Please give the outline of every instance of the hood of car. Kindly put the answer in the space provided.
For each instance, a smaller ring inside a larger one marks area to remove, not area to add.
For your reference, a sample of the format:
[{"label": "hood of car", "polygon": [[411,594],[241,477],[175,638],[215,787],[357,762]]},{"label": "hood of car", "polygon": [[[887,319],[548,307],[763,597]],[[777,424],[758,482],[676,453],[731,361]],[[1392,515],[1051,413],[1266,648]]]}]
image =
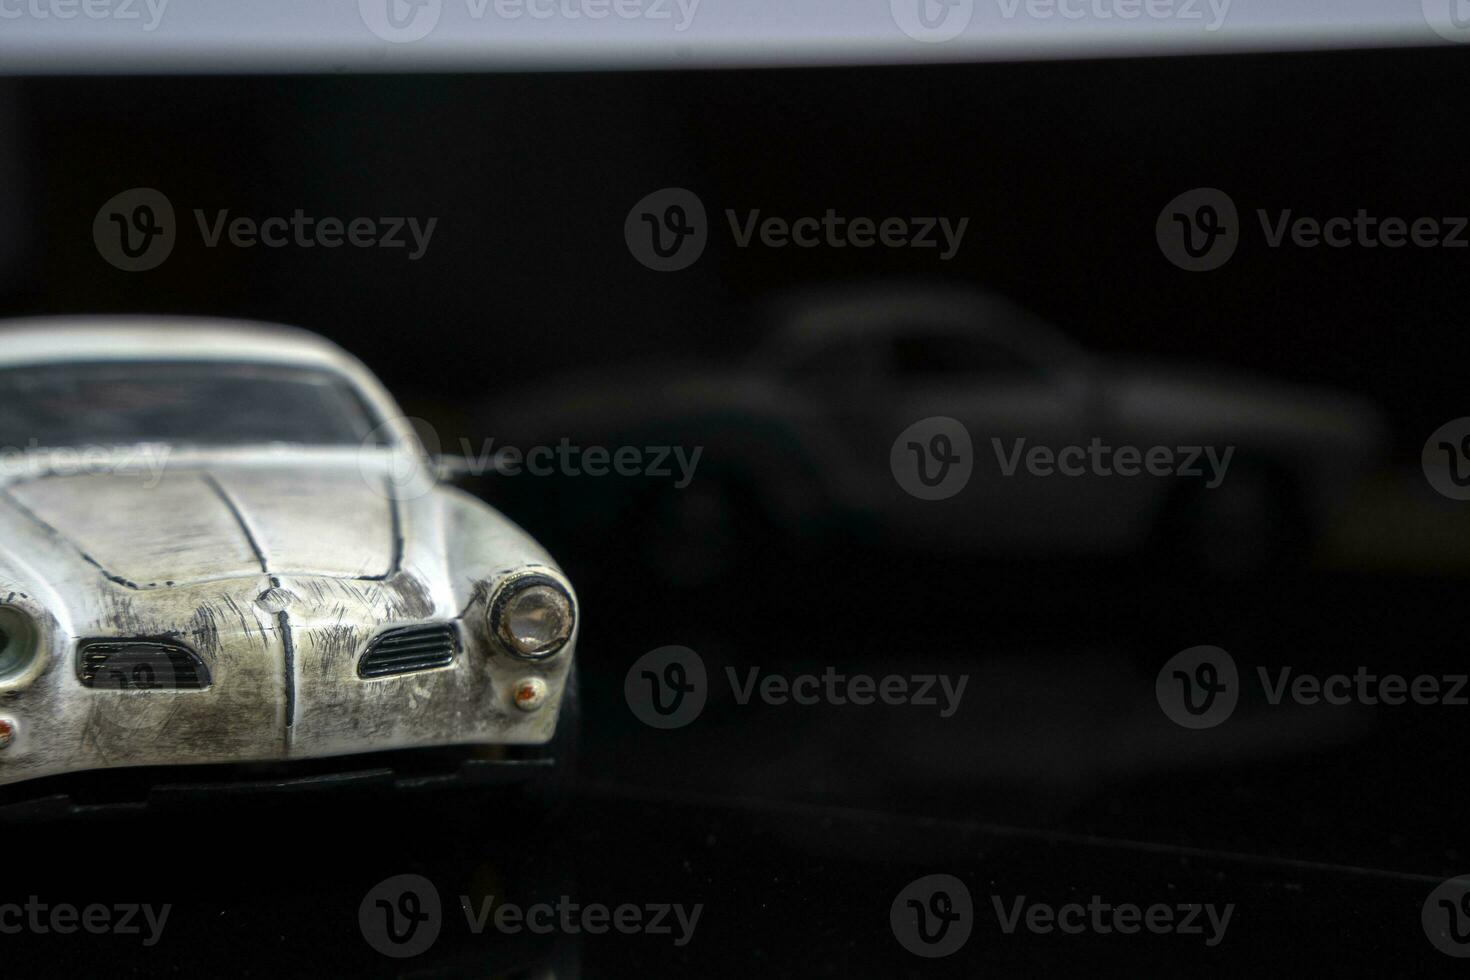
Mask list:
[{"label": "hood of car", "polygon": [[139,588],[180,585],[263,574],[352,579],[382,578],[394,571],[402,553],[397,506],[381,484],[368,481],[355,467],[305,467],[300,465],[171,469],[147,478],[136,474],[93,474],[45,477],[7,487],[8,502],[51,530],[115,582]]}]

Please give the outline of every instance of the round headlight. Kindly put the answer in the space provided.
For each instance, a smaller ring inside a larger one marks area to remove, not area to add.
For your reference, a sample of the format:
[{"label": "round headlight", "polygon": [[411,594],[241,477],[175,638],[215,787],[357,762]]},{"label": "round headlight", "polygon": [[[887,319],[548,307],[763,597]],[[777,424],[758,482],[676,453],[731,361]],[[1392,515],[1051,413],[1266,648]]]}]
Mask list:
[{"label": "round headlight", "polygon": [[563,648],[571,636],[575,622],[574,604],[565,587],[547,575],[526,575],[513,578],[501,585],[494,595],[487,610],[487,623],[492,634],[509,653],[526,659],[542,659],[553,655]]},{"label": "round headlight", "polygon": [[22,672],[31,664],[37,648],[37,632],[29,616],[14,607],[0,606],[0,680]]}]

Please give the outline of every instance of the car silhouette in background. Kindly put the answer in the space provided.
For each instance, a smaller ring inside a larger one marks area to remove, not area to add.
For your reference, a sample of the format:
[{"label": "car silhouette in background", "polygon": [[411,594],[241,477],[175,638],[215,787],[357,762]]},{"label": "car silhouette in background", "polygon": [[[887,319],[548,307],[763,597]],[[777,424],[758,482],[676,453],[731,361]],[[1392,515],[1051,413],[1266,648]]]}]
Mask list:
[{"label": "car silhouette in background", "polygon": [[[934,552],[1032,558],[1152,552],[1220,572],[1251,572],[1301,555],[1331,521],[1353,481],[1379,457],[1384,427],[1374,406],[1342,393],[1195,368],[1137,363],[1087,352],[1034,316],[993,295],[953,289],[866,287],[794,297],[776,305],[775,330],[746,360],[725,369],[674,363],[634,365],[615,372],[571,375],[539,386],[534,400],[513,392],[484,412],[485,429],[512,443],[686,448],[701,450],[697,469],[681,488],[677,477],[499,476],[482,486],[492,499],[509,501],[533,529],[614,543],[622,560],[637,555],[675,581],[699,581],[785,548],[833,538]],[[969,472],[961,488],[926,499],[923,482],[938,480],[946,452]]]}]

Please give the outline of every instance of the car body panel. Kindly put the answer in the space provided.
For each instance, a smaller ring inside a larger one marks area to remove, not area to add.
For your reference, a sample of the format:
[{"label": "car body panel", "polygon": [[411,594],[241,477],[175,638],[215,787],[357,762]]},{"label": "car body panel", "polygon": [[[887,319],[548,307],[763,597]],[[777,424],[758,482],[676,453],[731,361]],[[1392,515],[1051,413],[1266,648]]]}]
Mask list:
[{"label": "car body panel", "polygon": [[[560,653],[536,663],[514,659],[492,642],[484,619],[487,599],[507,576],[532,571],[565,580],[552,558],[508,519],[466,493],[434,483],[411,430],[375,381],[360,387],[389,443],[343,448],[263,446],[215,450],[179,446],[159,473],[114,471],[103,454],[86,472],[52,470],[47,453],[0,476],[0,603],[17,606],[40,625],[39,654],[25,671],[0,678],[0,715],[14,723],[15,736],[0,754],[0,783],[104,767],[276,761],[431,746],[544,744],[554,733],[577,636]],[[203,690],[84,687],[79,675],[78,644],[97,639],[163,639],[191,648],[209,674]],[[373,639],[388,628],[452,623],[460,645],[448,666],[364,679],[357,663]],[[254,363],[258,335],[228,327],[233,348],[196,323],[198,335],[168,347],[176,353],[190,346]],[[95,346],[116,357],[106,330],[84,329],[94,345],[78,344],[63,322],[54,328],[77,361],[95,360]],[[530,676],[544,679],[550,695],[541,711],[517,709],[512,688]],[[324,357],[321,342],[302,340],[297,348],[347,377],[362,371],[348,356]],[[7,331],[0,331],[0,365],[16,362]],[[31,339],[21,363],[38,363],[44,346]],[[146,342],[130,356],[150,361],[156,351]]]}]

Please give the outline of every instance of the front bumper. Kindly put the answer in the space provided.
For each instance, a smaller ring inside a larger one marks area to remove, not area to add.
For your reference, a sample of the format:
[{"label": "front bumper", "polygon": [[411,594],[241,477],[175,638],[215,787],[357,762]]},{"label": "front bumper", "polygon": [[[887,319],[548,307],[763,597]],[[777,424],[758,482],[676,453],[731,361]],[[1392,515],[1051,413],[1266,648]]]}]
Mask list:
[{"label": "front bumper", "polygon": [[551,779],[562,761],[549,756],[522,758],[513,749],[491,754],[471,747],[415,749],[289,762],[199,765],[146,766],[56,775],[0,787],[0,820],[25,822],[217,805],[222,801],[268,805],[272,800],[380,798],[421,793],[485,790],[511,790]]},{"label": "front bumper", "polygon": [[[463,614],[436,607],[413,582],[267,578],[172,589],[166,596],[172,615],[130,609],[110,622],[118,638],[171,635],[190,645],[207,666],[211,682],[206,690],[123,690],[84,687],[76,669],[76,637],[55,632],[48,638],[49,660],[41,675],[21,689],[0,692],[0,717],[13,722],[14,736],[0,752],[0,785],[90,770],[138,767],[281,762],[445,746],[541,745],[553,737],[576,641],[545,663],[526,663],[504,655],[483,637],[474,605]],[[387,628],[439,621],[458,625],[461,649],[448,666],[383,677],[360,678],[357,662],[373,638]],[[531,676],[542,679],[549,694],[538,711],[523,711],[514,704],[514,687]],[[255,599],[270,590],[284,590],[295,600],[281,612],[256,607]],[[167,629],[169,618],[190,624],[184,629]]]}]

